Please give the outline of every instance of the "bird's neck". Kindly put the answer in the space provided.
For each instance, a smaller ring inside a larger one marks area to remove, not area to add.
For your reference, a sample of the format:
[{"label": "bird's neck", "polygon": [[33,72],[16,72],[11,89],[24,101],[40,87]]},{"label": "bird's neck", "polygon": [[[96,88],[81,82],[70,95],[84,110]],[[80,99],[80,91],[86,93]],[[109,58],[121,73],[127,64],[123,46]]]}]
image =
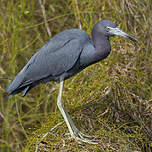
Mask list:
[{"label": "bird's neck", "polygon": [[101,60],[105,58],[110,54],[111,48],[110,44],[109,37],[108,37],[96,32],[94,32],[93,34],[92,32],[92,37],[93,45],[94,45],[97,57],[101,58],[99,59]]}]

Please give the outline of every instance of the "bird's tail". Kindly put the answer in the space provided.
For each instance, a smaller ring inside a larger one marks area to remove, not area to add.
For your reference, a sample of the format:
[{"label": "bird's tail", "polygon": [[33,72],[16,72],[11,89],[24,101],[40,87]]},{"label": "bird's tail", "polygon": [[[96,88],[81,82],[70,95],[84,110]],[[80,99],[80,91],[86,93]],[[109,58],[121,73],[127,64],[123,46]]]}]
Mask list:
[{"label": "bird's tail", "polygon": [[6,86],[6,91],[10,93],[9,98],[20,92],[24,90],[24,89],[28,86],[20,87],[24,81],[24,78],[22,74],[20,72],[14,79],[11,84],[7,87]]},{"label": "bird's tail", "polygon": [[25,86],[20,88],[19,88],[11,92],[8,96],[8,98],[10,98],[15,95],[23,91],[22,96],[23,98],[32,87],[30,86]]},{"label": "bird's tail", "polygon": [[10,98],[15,95],[19,93],[24,90],[24,88],[20,88],[18,89],[17,89],[11,92],[10,93],[8,96],[8,98]]}]

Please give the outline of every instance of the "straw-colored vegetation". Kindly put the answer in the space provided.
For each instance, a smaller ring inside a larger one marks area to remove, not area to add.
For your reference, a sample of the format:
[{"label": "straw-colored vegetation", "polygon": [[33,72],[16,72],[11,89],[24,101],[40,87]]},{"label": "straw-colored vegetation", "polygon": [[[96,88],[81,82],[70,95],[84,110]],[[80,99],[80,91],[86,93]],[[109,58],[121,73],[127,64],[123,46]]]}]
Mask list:
[{"label": "straw-colored vegetation", "polygon": [[[148,152],[152,151],[152,55],[152,0],[59,0],[50,0],[42,1],[41,6],[39,0],[0,0],[0,152],[18,152],[22,151],[31,152],[37,151],[42,152],[47,151],[78,152],[103,152],[101,151],[112,152],[116,151],[123,152],[128,152],[139,151]],[[56,100],[58,92],[58,83],[52,82],[38,86],[33,89],[23,99],[19,94],[9,100],[5,88],[22,68],[34,53],[50,39],[54,35],[66,29],[73,28],[81,28],[90,34],[92,28],[95,23],[105,18],[115,22],[126,32],[135,36],[140,41],[136,45],[128,39],[117,37],[111,38],[112,51],[109,57],[103,61],[89,67],[77,75],[66,81],[63,94],[63,99],[65,106],[72,117],[77,127],[84,133],[90,135],[95,135],[95,140],[99,141],[99,145],[80,144],[69,137],[67,127],[56,105]],[[61,122],[62,123],[49,132],[49,130]],[[43,139],[45,133],[49,134]]]}]

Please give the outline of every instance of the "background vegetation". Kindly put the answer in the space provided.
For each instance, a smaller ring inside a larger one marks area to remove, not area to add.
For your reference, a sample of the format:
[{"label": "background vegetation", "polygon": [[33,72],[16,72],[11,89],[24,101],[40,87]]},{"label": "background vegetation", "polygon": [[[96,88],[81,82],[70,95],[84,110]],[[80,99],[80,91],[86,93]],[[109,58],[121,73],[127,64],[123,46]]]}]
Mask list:
[{"label": "background vegetation", "polygon": [[[0,0],[0,152],[41,151],[83,152],[118,151],[128,151],[126,152],[139,151],[148,152],[152,151],[152,51],[152,0],[81,0],[48,0],[40,2],[39,0]],[[92,28],[95,23],[105,18],[116,22],[121,29],[134,36],[140,41],[137,45],[126,39],[118,37],[111,38],[112,51],[109,57],[101,62],[91,66],[65,82],[63,99],[65,106],[79,129],[86,134],[95,135],[99,143],[98,145],[80,144],[70,138],[67,134],[68,130],[65,124],[61,115],[56,105],[56,100],[58,92],[58,83],[52,82],[38,86],[30,91],[23,99],[19,94],[9,100],[5,88],[28,61],[32,55],[54,35],[66,29],[73,28],[81,28],[90,34]],[[46,132],[47,137],[43,137]]]}]

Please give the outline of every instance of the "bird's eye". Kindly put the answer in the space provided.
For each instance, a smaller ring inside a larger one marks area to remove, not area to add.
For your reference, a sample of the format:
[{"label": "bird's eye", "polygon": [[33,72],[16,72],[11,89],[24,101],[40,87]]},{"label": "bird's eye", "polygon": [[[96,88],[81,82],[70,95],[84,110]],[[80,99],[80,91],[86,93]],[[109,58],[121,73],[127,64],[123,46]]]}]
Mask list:
[{"label": "bird's eye", "polygon": [[106,26],[105,28],[108,33],[110,31],[110,27]]}]

